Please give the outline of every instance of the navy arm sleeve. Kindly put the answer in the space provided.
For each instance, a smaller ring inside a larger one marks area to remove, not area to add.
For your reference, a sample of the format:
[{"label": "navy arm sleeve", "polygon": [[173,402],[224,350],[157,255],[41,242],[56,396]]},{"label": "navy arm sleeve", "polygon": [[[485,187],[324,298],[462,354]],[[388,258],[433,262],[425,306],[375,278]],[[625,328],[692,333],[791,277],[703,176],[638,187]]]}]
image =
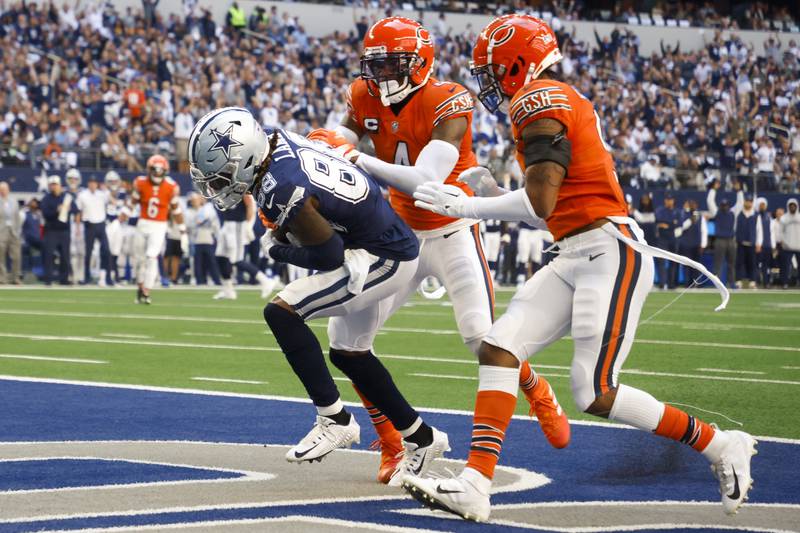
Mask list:
[{"label": "navy arm sleeve", "polygon": [[335,231],[328,240],[318,245],[297,247],[285,245],[277,245],[270,248],[269,253],[274,260],[293,264],[300,267],[323,271],[333,270],[341,266],[344,262],[344,241]]}]

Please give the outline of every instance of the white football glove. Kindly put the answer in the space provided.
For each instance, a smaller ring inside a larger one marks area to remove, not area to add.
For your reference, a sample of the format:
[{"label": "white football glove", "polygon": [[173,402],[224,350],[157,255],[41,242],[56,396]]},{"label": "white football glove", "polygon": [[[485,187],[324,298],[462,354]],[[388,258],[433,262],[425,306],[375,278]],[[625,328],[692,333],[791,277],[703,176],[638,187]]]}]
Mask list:
[{"label": "white football glove", "polygon": [[484,197],[491,197],[503,195],[505,191],[499,187],[496,181],[489,170],[484,167],[476,166],[478,167],[472,167],[460,173],[458,177],[458,181],[467,184],[477,196]]},{"label": "white football glove", "polygon": [[253,221],[245,221],[241,228],[241,234],[242,241],[246,244],[248,244],[255,240],[256,237],[254,232],[253,225]]},{"label": "white football glove", "polygon": [[674,229],[674,234],[675,238],[679,238],[681,237],[683,233],[683,229],[680,227]]},{"label": "white football glove", "polygon": [[448,185],[440,182],[426,182],[416,188],[413,196],[415,199],[415,206],[445,216],[456,218],[472,218],[467,216],[465,203],[469,198],[462,189],[452,185]]},{"label": "white football glove", "polygon": [[273,230],[268,229],[260,239],[260,243],[262,254],[267,258],[271,258],[269,251],[273,246],[280,245],[282,244],[273,237]]}]

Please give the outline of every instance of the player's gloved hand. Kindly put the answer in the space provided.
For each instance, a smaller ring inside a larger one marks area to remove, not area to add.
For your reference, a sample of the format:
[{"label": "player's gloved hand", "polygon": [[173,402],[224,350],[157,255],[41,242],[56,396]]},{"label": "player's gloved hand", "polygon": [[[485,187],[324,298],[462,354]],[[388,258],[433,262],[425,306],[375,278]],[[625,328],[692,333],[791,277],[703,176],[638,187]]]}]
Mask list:
[{"label": "player's gloved hand", "polygon": [[254,241],[256,237],[253,227],[253,220],[247,221],[242,225],[241,234],[242,241],[246,244],[248,244]]},{"label": "player's gloved hand", "polygon": [[458,181],[467,184],[477,196],[484,197],[491,197],[503,195],[505,193],[499,186],[489,170],[484,167],[476,166],[468,169],[460,173],[458,177]]},{"label": "player's gloved hand", "polygon": [[469,198],[462,189],[452,185],[448,185],[440,182],[427,182],[418,186],[413,196],[415,199],[415,206],[442,215],[455,218],[471,218],[467,213],[466,204]]},{"label": "player's gloved hand", "polygon": [[683,229],[679,227],[674,229],[674,234],[675,238],[679,238],[681,237],[683,233]]},{"label": "player's gloved hand", "polygon": [[268,229],[260,239],[260,245],[262,253],[264,257],[271,258],[269,252],[271,248],[277,245],[283,245],[273,236],[273,230]]},{"label": "player's gloved hand", "polygon": [[325,143],[332,148],[335,148],[345,144],[349,144],[345,137],[338,132],[337,131],[323,128],[318,128],[311,131],[306,137],[311,140]]},{"label": "player's gloved hand", "polygon": [[[355,148],[352,144],[347,143],[334,148],[334,151],[338,153],[341,157],[357,165],[361,152]],[[360,165],[359,168],[363,169]]]}]

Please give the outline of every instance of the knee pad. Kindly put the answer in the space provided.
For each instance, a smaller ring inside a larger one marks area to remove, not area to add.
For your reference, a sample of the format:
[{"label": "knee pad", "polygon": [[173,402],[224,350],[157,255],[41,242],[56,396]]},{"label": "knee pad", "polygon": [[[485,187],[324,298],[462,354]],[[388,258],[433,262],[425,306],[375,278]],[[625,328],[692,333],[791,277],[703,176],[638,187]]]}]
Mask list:
[{"label": "knee pad", "polygon": [[580,360],[578,354],[576,354],[572,363],[570,375],[570,383],[574,402],[577,408],[582,412],[586,411],[595,400],[594,381],[594,366],[585,362]]},{"label": "knee pad", "polygon": [[469,347],[473,354],[477,355],[479,346],[491,327],[491,318],[484,313],[472,311],[463,316],[458,323],[458,327],[465,344]]}]

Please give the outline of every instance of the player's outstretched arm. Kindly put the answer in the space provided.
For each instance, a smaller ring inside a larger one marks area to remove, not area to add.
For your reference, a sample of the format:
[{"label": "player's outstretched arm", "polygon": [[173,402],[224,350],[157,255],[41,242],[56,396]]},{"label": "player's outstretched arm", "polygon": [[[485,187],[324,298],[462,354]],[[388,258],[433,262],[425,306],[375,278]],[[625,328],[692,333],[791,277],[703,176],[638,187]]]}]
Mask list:
[{"label": "player's outstretched arm", "polygon": [[344,243],[339,235],[333,231],[329,223],[316,209],[317,203],[315,198],[311,197],[303,205],[301,209],[288,224],[288,230],[301,245],[297,247],[275,243],[269,247],[268,252],[270,256],[277,261],[290,263],[303,268],[325,271],[336,269],[344,263]]},{"label": "player's outstretched arm", "polygon": [[366,154],[360,154],[355,162],[358,166],[386,185],[394,188],[409,195],[413,194],[417,187],[427,182],[444,182],[452,172],[459,158],[459,148],[468,127],[468,120],[464,117],[457,117],[442,122],[433,129],[431,139],[420,152],[413,166],[400,165],[388,163],[377,158]]}]

